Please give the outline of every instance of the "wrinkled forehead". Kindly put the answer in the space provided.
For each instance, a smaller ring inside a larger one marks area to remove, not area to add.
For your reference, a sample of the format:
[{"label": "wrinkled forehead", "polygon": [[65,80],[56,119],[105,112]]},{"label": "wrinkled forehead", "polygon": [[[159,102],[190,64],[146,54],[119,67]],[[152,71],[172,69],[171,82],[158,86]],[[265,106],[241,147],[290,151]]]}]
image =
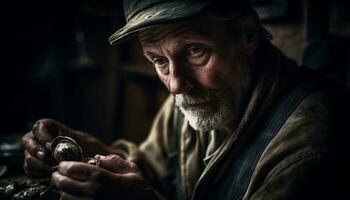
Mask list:
[{"label": "wrinkled forehead", "polygon": [[165,42],[166,39],[171,38],[177,38],[185,40],[187,39],[202,38],[206,38],[210,39],[214,33],[218,33],[223,28],[217,22],[215,25],[215,22],[207,17],[203,16],[199,16],[190,20],[178,23],[158,25],[145,30],[143,30],[138,33],[140,41],[143,46],[160,44]]}]

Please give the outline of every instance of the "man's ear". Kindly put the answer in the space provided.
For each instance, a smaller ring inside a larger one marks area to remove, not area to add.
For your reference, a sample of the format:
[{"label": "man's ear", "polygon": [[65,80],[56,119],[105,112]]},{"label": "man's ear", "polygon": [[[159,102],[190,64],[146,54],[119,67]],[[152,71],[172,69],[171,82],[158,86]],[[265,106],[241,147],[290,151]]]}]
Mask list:
[{"label": "man's ear", "polygon": [[249,55],[253,54],[256,50],[259,42],[260,36],[259,31],[260,33],[259,25],[255,23],[245,23],[244,26],[244,31],[241,38],[241,43],[243,52],[247,55]]}]

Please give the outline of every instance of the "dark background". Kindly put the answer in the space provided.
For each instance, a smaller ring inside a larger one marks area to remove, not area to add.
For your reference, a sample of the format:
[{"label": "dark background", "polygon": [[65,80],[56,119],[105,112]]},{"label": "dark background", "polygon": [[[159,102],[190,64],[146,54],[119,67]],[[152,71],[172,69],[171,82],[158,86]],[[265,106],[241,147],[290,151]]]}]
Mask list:
[{"label": "dark background", "polygon": [[[129,41],[117,47],[108,45],[108,37],[125,23],[122,11],[122,1],[108,0],[40,1],[16,1],[3,3],[1,7],[1,30],[2,52],[0,85],[1,89],[0,111],[1,115],[0,134],[24,133],[30,130],[35,121],[41,118],[52,118],[64,123],[73,128],[88,132],[98,137],[105,142],[110,143],[115,139],[122,137],[138,142],[142,141],[147,134],[153,118],[162,101],[166,98],[167,92],[156,76],[152,68],[146,65],[136,40]],[[253,0],[252,2],[261,17],[264,25],[274,36],[272,42],[282,50],[286,55],[300,64],[319,70],[327,76],[350,88],[349,46],[350,28],[349,3],[345,0],[322,1],[310,0]]]},{"label": "dark background", "polygon": [[[138,72],[140,67],[125,67],[130,65],[137,66],[141,63],[140,52],[132,53],[138,44],[134,40],[117,47],[109,46],[108,37],[125,23],[122,11],[122,2],[109,0],[49,1],[39,1],[30,2],[26,1],[6,3],[2,19],[4,23],[2,27],[2,40],[6,43],[3,47],[3,60],[1,70],[1,102],[0,107],[1,117],[0,134],[15,133],[24,133],[30,130],[35,121],[41,118],[52,118],[74,128],[89,132],[108,143],[112,140],[122,136],[122,132],[129,127],[134,134],[130,134],[131,139],[136,135],[145,135],[158,104],[156,92],[164,89],[160,84],[151,68],[147,67],[146,72]],[[136,115],[129,114],[127,106],[131,107]],[[140,129],[133,130],[134,126]],[[133,68],[137,70],[129,72]]]}]

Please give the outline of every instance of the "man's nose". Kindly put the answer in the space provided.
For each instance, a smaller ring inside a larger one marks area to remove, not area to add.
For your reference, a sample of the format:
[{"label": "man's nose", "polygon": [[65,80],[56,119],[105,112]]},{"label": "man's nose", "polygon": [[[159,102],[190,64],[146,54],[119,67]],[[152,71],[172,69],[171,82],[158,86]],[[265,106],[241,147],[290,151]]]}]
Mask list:
[{"label": "man's nose", "polygon": [[172,63],[170,67],[170,76],[169,89],[170,93],[174,94],[178,94],[185,93],[191,90],[194,86],[193,82],[191,79],[191,73],[190,71],[185,69],[186,66],[182,66]]}]

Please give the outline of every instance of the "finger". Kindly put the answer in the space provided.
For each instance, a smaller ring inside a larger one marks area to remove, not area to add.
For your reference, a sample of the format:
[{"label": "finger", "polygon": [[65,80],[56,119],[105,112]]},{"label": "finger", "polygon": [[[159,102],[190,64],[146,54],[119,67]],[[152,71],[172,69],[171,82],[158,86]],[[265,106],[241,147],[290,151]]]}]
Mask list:
[{"label": "finger", "polygon": [[60,192],[61,198],[60,196],[60,200],[94,200],[91,198],[85,197],[81,197],[69,194],[64,192]]},{"label": "finger", "polygon": [[50,174],[48,172],[36,171],[30,170],[28,167],[27,163],[24,163],[23,168],[24,171],[27,176],[31,178],[35,178],[47,176]]},{"label": "finger", "polygon": [[53,120],[51,119],[42,119],[37,121],[33,128],[33,134],[35,137],[41,144],[46,146],[46,148],[49,148],[49,146],[54,136],[58,135],[58,126],[60,125]]},{"label": "finger", "polygon": [[51,177],[51,180],[54,185],[60,190],[66,193],[79,196],[94,196],[97,190],[96,184],[93,184],[95,183],[89,181],[85,182],[78,181],[70,178],[66,176],[62,175],[58,172],[54,172]]},{"label": "finger", "polygon": [[125,160],[119,156],[114,154],[112,154],[107,156],[97,155],[96,154],[95,159],[97,159],[101,167],[110,171],[117,173],[123,174],[128,173],[135,172],[136,168],[136,165],[133,163]]},{"label": "finger", "polygon": [[86,181],[91,179],[95,179],[101,171],[103,169],[99,169],[98,167],[85,163],[81,162],[69,161],[61,161],[58,167],[58,172],[63,175],[79,181]]},{"label": "finger", "polygon": [[31,166],[32,169],[35,169],[43,171],[51,171],[51,165],[47,164],[49,163],[44,162],[41,160],[35,157],[30,155],[27,151],[24,152],[25,156],[25,162],[30,166]]},{"label": "finger", "polygon": [[32,156],[26,151],[23,153],[25,154],[25,158],[24,162],[27,166],[25,167],[30,171],[35,171],[46,172],[50,172],[51,170],[51,166],[47,163],[42,161],[42,160],[35,158],[37,157]]},{"label": "finger", "polygon": [[25,148],[29,153],[31,155],[41,160],[43,160],[47,157],[49,153],[47,149],[36,140],[32,132],[30,132],[28,133],[22,137],[22,143]]}]

